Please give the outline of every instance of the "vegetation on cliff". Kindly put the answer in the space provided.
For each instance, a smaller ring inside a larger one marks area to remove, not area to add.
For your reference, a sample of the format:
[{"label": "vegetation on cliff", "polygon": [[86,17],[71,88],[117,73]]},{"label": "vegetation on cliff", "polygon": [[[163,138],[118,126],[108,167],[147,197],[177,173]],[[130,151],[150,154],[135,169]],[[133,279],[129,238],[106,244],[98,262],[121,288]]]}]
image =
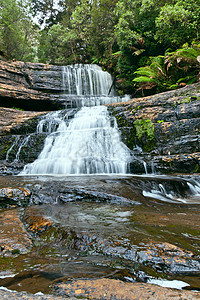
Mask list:
[{"label": "vegetation on cliff", "polygon": [[[183,83],[190,83],[198,80],[200,49],[199,45],[200,7],[198,0],[165,0],[161,1],[155,0],[96,0],[92,1],[84,0],[79,1],[65,0],[44,0],[38,1],[28,0],[24,1],[18,0],[0,0],[0,52],[11,59],[56,64],[87,63],[98,63],[111,72],[117,77],[118,89],[122,92],[134,93],[146,90],[152,93],[178,87]],[[197,53],[195,62],[184,58],[183,49],[188,52],[195,48]],[[138,75],[145,69],[154,73],[148,75],[145,82],[143,78],[137,79]],[[138,81],[142,82],[142,87],[137,85]],[[37,20],[38,25],[33,22]]]}]

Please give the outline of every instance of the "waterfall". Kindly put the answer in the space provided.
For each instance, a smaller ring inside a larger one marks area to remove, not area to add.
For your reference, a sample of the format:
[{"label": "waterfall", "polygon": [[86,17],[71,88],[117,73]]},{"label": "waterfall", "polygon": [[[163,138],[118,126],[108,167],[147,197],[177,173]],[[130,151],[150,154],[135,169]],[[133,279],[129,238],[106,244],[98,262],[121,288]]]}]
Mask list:
[{"label": "waterfall", "polygon": [[63,67],[62,79],[63,89],[69,99],[78,96],[79,104],[82,108],[75,114],[74,118],[69,121],[67,116],[67,111],[56,112],[52,112],[46,115],[46,118],[41,120],[37,127],[37,131],[41,133],[44,131],[49,133],[45,141],[44,147],[37,160],[30,164],[26,165],[20,175],[34,175],[39,174],[59,175],[103,174],[126,174],[128,171],[128,166],[131,159],[130,150],[121,142],[120,135],[115,118],[109,115],[107,107],[98,105],[100,104],[109,103],[118,101],[122,98],[114,96],[114,90],[111,90],[111,96],[107,96],[112,84],[112,77],[108,72],[104,72],[101,68],[95,65],[77,65]]},{"label": "waterfall", "polygon": [[49,174],[53,175],[60,174],[78,174],[114,174],[118,173],[123,174],[127,173],[128,169],[128,164],[130,160],[130,154],[129,150],[120,140],[120,136],[115,118],[109,116],[108,109],[104,106],[98,106],[94,107],[83,107],[70,122],[68,127],[64,121],[60,123],[56,131],[53,132],[46,138],[44,147],[37,160],[30,164],[26,165],[21,175],[33,174]]},{"label": "waterfall", "polygon": [[[77,64],[75,65],[63,66],[62,78],[64,91],[69,95],[74,95],[83,96],[81,95],[90,96],[99,96],[101,95],[108,96],[109,90],[112,84],[112,79],[111,75],[107,72],[103,71],[98,65],[85,65]],[[114,97],[114,91],[112,88],[110,95]]]},{"label": "waterfall", "polygon": [[62,99],[66,106],[71,108],[74,107],[90,106],[94,106],[113,103],[118,102],[124,102],[129,100],[131,98],[127,95],[123,96],[124,97],[117,96],[113,87],[113,79],[111,75],[107,72],[102,70],[102,68],[97,65],[93,65],[85,64],[86,65],[79,64],[74,65],[64,66],[62,68],[62,89],[64,93],[62,96]]}]

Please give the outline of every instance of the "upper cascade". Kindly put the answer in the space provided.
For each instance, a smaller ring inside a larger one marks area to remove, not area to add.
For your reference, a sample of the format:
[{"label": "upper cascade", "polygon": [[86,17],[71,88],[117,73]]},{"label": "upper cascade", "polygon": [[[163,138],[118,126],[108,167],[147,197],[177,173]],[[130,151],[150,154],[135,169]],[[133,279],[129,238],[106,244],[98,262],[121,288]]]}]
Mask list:
[{"label": "upper cascade", "polygon": [[63,88],[66,94],[70,95],[87,96],[114,96],[114,90],[112,87],[113,80],[111,75],[107,71],[103,71],[101,67],[97,65],[81,64],[77,64],[73,65],[63,66],[62,76],[63,84]]},{"label": "upper cascade", "polygon": [[96,106],[101,105],[119,102],[124,102],[130,99],[129,94],[122,97],[116,95],[114,87],[114,81],[111,75],[107,72],[103,71],[101,67],[97,65],[83,64],[75,64],[75,65],[62,66],[62,89],[64,93],[62,96],[62,101],[65,103],[66,107],[71,107]]}]

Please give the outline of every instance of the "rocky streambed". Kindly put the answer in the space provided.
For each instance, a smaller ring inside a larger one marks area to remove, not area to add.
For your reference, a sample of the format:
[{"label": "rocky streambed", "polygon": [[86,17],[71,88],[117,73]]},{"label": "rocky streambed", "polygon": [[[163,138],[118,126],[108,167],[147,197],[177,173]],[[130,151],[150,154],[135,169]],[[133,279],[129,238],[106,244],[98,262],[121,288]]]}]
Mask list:
[{"label": "rocky streambed", "polygon": [[[154,299],[175,299],[199,299],[200,273],[199,253],[200,249],[199,199],[197,195],[189,200],[185,189],[185,198],[179,194],[180,198],[174,196],[174,201],[160,199],[144,196],[143,191],[148,189],[149,185],[161,184],[163,177],[128,176],[122,177],[117,176],[75,177],[67,178],[6,176],[1,178],[0,191],[1,209],[0,214],[1,246],[1,258],[0,286],[20,293],[9,297],[21,297],[25,299],[52,299],[41,295],[31,296],[20,292],[25,291],[33,293],[53,293],[58,296],[75,298],[98,299],[135,299],[147,297]],[[152,285],[155,283],[177,288],[183,286],[184,290],[169,289]],[[165,179],[171,187],[176,184],[176,179],[169,177]],[[180,177],[178,181],[183,186],[184,181],[189,179]],[[2,291],[0,295],[6,299],[7,291]]]}]

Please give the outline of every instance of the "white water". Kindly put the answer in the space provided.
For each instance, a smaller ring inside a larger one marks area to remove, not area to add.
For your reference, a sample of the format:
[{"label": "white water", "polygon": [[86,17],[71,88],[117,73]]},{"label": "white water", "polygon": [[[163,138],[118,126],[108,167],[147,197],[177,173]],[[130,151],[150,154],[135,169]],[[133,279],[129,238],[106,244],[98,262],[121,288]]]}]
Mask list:
[{"label": "white water", "polygon": [[79,64],[73,65],[63,66],[62,79],[62,84],[64,93],[63,100],[68,107],[96,106],[118,102],[124,102],[129,100],[130,96],[126,95],[122,97],[115,95],[115,91],[113,85],[113,79],[111,75],[107,72],[102,70],[102,68],[97,65],[93,65],[85,64],[86,65]]},{"label": "white water", "polygon": [[[96,104],[108,103],[121,98],[114,97],[114,91],[112,88],[112,77],[108,72],[104,72],[98,65],[75,65],[63,67],[62,79],[63,88],[67,97],[71,97],[71,101],[74,102],[74,96],[79,98],[79,104],[83,106],[69,123],[67,111],[60,111],[50,113],[40,121],[37,128],[37,132],[41,133],[45,132],[49,134],[45,141],[44,147],[37,160],[30,164],[26,165],[20,175],[67,175],[96,174],[126,174],[128,171],[128,165],[131,159],[130,150],[120,141],[120,135],[115,118],[111,117],[106,107],[102,106],[92,106]],[[113,96],[108,96],[109,92]]]},{"label": "white water", "polygon": [[[69,95],[88,96],[103,96],[103,95],[107,96],[111,87],[112,83],[112,79],[111,75],[107,72],[103,71],[102,68],[97,65],[84,65],[79,64],[75,65],[64,66],[62,75],[64,92]],[[112,89],[110,93],[111,96],[114,96],[114,90]]]},{"label": "white water", "polygon": [[71,121],[67,127],[64,117],[61,123],[60,121],[57,130],[53,132],[46,138],[44,147],[37,160],[30,164],[26,165],[21,175],[28,174],[48,174],[52,175],[65,174],[117,174],[126,174],[128,170],[128,164],[130,160],[130,154],[129,150],[121,141],[119,131],[117,127],[116,120],[112,117],[110,117],[107,108],[103,106],[98,106],[94,107],[83,107],[75,116]]}]

